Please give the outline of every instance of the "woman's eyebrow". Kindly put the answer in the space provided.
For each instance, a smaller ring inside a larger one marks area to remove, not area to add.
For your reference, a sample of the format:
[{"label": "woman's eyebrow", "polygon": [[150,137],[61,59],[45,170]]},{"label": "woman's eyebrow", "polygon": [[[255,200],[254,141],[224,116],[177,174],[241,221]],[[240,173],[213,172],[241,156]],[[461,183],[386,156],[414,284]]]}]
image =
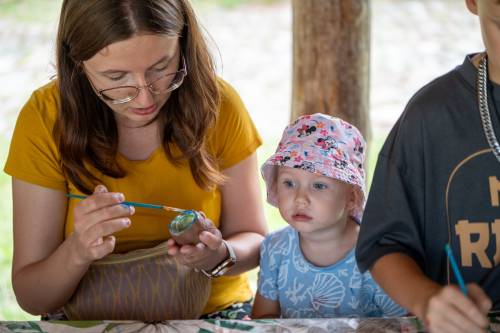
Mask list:
[{"label": "woman's eyebrow", "polygon": [[[121,70],[115,69],[110,69],[103,71],[99,71],[98,73],[103,75],[107,75],[120,74],[128,73],[128,71]],[[148,70],[154,67],[163,62],[168,63],[171,61],[172,57],[173,56],[167,55],[166,55],[150,66],[149,65]]]}]

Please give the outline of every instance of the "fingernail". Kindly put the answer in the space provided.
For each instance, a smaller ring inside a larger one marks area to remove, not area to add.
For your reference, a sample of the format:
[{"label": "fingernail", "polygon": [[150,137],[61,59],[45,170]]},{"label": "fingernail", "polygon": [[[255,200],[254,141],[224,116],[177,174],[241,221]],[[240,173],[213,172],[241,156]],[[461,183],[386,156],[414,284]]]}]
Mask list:
[{"label": "fingernail", "polygon": [[130,226],[131,222],[130,219],[123,219],[122,221],[123,225],[127,227]]},{"label": "fingernail", "polygon": [[121,193],[117,193],[113,195],[115,196],[114,197],[120,202],[124,201],[124,195]]},{"label": "fingernail", "polygon": [[101,185],[98,185],[97,187],[96,185],[95,192],[99,193],[103,193],[107,191],[105,186]]}]

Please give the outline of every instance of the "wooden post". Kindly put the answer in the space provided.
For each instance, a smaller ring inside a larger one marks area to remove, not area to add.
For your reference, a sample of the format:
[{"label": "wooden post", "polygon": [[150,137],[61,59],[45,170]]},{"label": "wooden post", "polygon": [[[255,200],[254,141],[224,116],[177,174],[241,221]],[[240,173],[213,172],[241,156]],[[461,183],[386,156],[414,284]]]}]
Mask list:
[{"label": "wooden post", "polygon": [[293,0],[293,73],[292,106],[291,116],[292,120],[301,115],[319,112],[341,117],[358,127],[368,141],[369,133],[369,72],[370,50],[370,0]]}]

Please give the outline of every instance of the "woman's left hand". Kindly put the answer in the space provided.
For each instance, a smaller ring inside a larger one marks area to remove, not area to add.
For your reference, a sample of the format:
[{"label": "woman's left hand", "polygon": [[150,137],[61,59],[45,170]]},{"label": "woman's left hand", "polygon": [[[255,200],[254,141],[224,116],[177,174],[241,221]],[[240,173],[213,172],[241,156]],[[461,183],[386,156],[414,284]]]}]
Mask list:
[{"label": "woman's left hand", "polygon": [[[228,256],[228,252],[222,241],[222,236],[220,230],[214,227],[209,229],[208,231],[202,231],[199,235],[200,242],[194,245],[179,245],[172,239],[167,240],[168,254],[179,258],[183,264],[196,269],[200,269],[211,270]],[[211,223],[211,220],[206,219]]]}]

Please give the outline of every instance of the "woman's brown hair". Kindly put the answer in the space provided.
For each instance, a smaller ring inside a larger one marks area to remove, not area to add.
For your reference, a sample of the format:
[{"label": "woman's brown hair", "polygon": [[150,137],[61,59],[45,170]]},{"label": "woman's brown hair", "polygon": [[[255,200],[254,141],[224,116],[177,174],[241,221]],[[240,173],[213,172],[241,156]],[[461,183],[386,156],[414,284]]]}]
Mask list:
[{"label": "woman's brown hair", "polygon": [[[112,110],[96,96],[82,68],[82,62],[91,58],[99,51],[112,43],[125,40],[139,34],[162,34],[180,37],[181,51],[185,58],[188,74],[179,88],[173,91],[157,117],[163,129],[163,146],[169,160],[177,165],[187,160],[196,183],[203,189],[209,190],[224,180],[215,159],[206,149],[208,131],[214,125],[221,100],[214,65],[193,10],[187,0],[65,0],[62,5],[56,48],[58,83],[60,98],[59,112],[54,131],[61,156],[63,170],[69,179],[82,192],[89,194],[100,180],[89,170],[89,166],[105,175],[117,178],[126,176],[116,160],[118,149],[118,131]],[[183,156],[175,156],[169,143],[176,144]]]}]

